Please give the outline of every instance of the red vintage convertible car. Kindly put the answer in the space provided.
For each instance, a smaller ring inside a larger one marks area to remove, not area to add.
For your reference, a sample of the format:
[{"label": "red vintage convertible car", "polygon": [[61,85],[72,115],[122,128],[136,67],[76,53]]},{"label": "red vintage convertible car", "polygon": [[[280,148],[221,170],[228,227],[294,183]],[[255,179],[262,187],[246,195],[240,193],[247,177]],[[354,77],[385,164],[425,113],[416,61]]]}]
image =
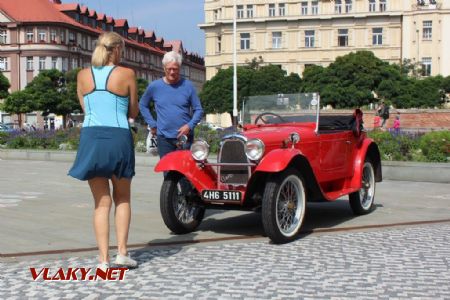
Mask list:
[{"label": "red vintage convertible car", "polygon": [[160,208],[163,219],[167,227],[177,235],[194,231],[203,219],[206,208],[250,210],[261,210],[263,226],[266,234],[274,243],[285,243],[294,239],[300,230],[305,216],[307,202],[332,201],[348,194],[350,206],[355,214],[360,215],[369,213],[373,207],[375,193],[375,183],[382,180],[380,156],[378,148],[374,141],[367,137],[362,125],[362,113],[358,108],[351,115],[339,115],[328,113],[320,109],[320,97],[316,94],[292,94],[288,95],[257,96],[251,97],[245,102],[243,130],[222,136],[217,161],[208,161],[209,145],[203,140],[199,139],[192,144],[191,149],[173,152],[161,159],[155,168],[158,172],[167,171],[160,193]]}]

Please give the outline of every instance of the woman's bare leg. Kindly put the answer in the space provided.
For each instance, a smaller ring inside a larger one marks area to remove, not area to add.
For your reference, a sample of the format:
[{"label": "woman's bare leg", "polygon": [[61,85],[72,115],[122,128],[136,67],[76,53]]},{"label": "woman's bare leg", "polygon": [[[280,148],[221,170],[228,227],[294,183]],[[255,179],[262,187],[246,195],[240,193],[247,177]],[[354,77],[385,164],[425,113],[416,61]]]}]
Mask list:
[{"label": "woman's bare leg", "polygon": [[115,216],[116,234],[118,249],[118,253],[122,255],[127,255],[128,252],[127,247],[128,237],[131,215],[130,199],[131,195],[131,179],[122,178],[118,179],[114,176],[112,177],[113,189],[113,198],[115,205]]},{"label": "woman's bare leg", "polygon": [[94,229],[99,250],[99,258],[100,262],[109,262],[109,218],[110,210],[112,205],[112,201],[110,193],[109,181],[107,178],[97,177],[88,181],[95,201],[94,221]]}]

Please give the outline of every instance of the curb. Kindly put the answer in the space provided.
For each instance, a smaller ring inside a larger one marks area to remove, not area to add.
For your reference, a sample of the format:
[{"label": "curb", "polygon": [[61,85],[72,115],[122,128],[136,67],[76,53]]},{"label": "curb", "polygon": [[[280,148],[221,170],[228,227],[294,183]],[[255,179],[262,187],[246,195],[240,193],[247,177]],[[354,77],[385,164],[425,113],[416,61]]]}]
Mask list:
[{"label": "curb", "polygon": [[[383,180],[392,180],[422,182],[450,183],[450,163],[432,163],[412,162],[390,161],[382,161]],[[49,161],[73,162],[76,155],[76,151],[56,151],[34,150],[14,150],[0,149],[0,159],[11,160],[26,160]],[[137,166],[145,166],[154,167],[159,160],[158,156],[150,156],[144,153],[136,153],[136,157],[135,161]]]}]

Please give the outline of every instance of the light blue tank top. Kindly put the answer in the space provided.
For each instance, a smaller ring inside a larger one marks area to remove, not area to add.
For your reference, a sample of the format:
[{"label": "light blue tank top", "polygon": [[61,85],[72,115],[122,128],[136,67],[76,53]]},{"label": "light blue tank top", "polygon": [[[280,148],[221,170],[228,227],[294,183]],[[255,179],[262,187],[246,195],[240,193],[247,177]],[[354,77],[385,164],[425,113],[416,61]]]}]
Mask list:
[{"label": "light blue tank top", "polygon": [[84,101],[85,116],[83,124],[83,127],[101,126],[125,128],[129,130],[128,117],[128,111],[129,97],[115,94],[107,90],[107,87],[109,76],[116,66],[105,66],[101,67],[92,67],[91,70],[94,81],[94,90],[87,94],[83,95]]}]

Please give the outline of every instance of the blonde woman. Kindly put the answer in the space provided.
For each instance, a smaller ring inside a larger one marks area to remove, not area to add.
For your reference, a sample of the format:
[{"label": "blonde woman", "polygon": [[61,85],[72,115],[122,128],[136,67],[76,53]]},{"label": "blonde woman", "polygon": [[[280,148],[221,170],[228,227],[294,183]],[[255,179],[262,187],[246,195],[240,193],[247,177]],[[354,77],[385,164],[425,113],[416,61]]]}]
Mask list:
[{"label": "blonde woman", "polygon": [[[115,222],[118,251],[114,264],[129,267],[137,267],[137,262],[129,256],[127,248],[128,235],[131,216],[130,200],[131,194],[130,188],[131,180],[134,175],[135,159],[133,141],[128,122],[128,118],[135,118],[139,111],[137,99],[137,90],[135,74],[133,70],[124,67],[118,66],[124,46],[124,42],[121,36],[113,32],[108,32],[100,35],[92,57],[92,67],[81,70],[78,74],[77,83],[77,94],[85,115],[80,137],[80,143],[74,164],[68,174],[80,180],[87,180],[95,201],[94,222],[94,227],[99,253],[99,268],[108,269],[110,260],[109,253],[109,215],[113,200],[115,205]],[[112,194],[110,188],[110,180],[112,184]]]}]

